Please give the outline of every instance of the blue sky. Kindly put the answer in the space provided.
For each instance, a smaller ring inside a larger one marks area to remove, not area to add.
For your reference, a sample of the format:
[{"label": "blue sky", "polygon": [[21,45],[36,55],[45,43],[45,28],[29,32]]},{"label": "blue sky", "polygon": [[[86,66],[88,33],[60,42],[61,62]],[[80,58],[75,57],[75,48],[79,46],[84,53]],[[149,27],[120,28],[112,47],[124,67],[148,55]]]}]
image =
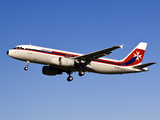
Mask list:
[{"label": "blue sky", "polygon": [[[110,1],[106,0],[37,0],[6,0],[0,0],[0,38],[1,42],[0,85],[0,119],[5,120],[62,120],[136,120],[160,120],[160,92],[159,63],[160,59],[159,55],[160,33],[160,1],[156,0],[135,1],[121,0],[122,1],[114,0]],[[144,73],[121,75],[103,75],[90,73],[86,73],[84,77],[79,77],[77,73],[73,73],[74,80],[69,83],[66,79],[68,75],[64,73],[63,75],[51,77],[42,74],[42,69],[43,65],[35,64],[31,63],[27,72],[22,69],[25,67],[25,62],[12,59],[6,54],[7,50],[12,48],[17,45],[24,44],[29,44],[63,50],[86,54],[95,51],[116,45],[125,45],[123,49],[116,50],[108,57],[115,59],[122,59],[140,42],[147,42],[148,44],[143,63],[152,62],[157,62],[157,64],[150,67],[150,71]]]}]

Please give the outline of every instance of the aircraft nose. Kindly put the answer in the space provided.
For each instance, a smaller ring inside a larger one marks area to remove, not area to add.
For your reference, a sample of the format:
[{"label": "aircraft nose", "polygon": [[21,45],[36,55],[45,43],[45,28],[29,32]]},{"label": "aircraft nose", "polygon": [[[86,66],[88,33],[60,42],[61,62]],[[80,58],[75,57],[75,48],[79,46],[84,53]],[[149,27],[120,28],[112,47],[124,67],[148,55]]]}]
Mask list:
[{"label": "aircraft nose", "polygon": [[9,51],[7,51],[7,56],[9,53]]}]

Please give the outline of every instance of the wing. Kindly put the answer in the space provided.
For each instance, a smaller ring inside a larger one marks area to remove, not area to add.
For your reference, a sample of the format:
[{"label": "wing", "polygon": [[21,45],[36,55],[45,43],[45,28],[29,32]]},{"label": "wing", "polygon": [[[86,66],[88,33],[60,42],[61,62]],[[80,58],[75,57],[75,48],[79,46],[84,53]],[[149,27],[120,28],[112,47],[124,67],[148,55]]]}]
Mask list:
[{"label": "wing", "polygon": [[112,51],[119,48],[123,48],[123,45],[119,46],[115,46],[105,49],[91,53],[76,57],[74,58],[77,59],[79,61],[83,60],[84,61],[91,61],[99,58],[106,55],[109,55],[111,52]]}]

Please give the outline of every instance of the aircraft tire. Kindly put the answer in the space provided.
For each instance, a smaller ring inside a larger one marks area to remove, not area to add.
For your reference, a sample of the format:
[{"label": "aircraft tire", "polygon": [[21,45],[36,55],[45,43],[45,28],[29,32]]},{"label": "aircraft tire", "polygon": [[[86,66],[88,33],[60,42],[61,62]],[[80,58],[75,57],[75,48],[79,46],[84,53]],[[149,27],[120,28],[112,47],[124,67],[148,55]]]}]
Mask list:
[{"label": "aircraft tire", "polygon": [[28,69],[28,67],[25,67],[24,70],[27,71]]},{"label": "aircraft tire", "polygon": [[71,77],[70,75],[67,79],[68,82],[72,81],[73,79],[72,75]]},{"label": "aircraft tire", "polygon": [[79,76],[82,76],[86,73],[84,71],[80,71],[79,74]]}]

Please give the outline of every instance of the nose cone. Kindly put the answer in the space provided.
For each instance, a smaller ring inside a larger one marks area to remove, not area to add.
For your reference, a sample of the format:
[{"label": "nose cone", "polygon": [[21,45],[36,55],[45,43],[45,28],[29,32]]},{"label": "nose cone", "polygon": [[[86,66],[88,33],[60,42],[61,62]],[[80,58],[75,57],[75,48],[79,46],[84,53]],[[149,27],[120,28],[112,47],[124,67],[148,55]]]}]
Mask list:
[{"label": "nose cone", "polygon": [[9,55],[9,51],[7,51],[7,55]]}]

